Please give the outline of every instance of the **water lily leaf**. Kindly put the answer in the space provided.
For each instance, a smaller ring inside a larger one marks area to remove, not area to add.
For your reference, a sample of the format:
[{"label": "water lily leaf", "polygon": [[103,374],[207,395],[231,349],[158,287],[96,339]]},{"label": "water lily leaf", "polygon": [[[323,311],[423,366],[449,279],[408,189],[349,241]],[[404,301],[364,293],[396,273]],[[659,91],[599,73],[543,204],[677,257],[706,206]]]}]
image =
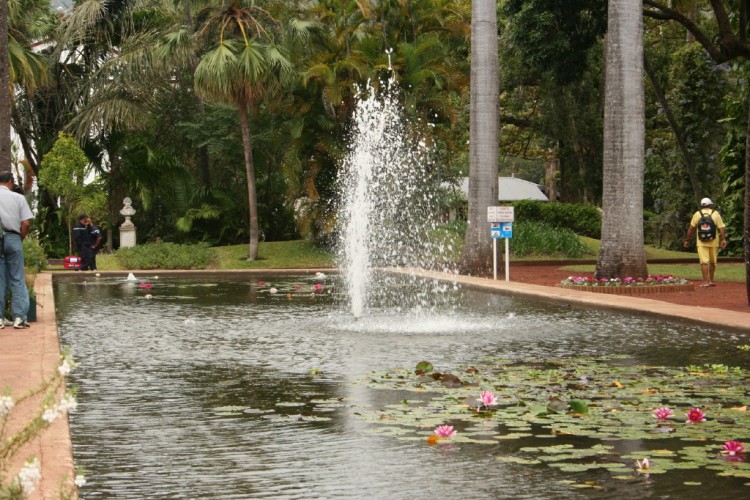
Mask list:
[{"label": "water lily leaf", "polygon": [[550,412],[559,413],[567,411],[568,407],[568,403],[556,397],[548,398],[547,406],[547,410]]},{"label": "water lily leaf", "polygon": [[431,362],[427,361],[419,361],[421,362],[417,363],[415,373],[419,375],[434,371],[433,370],[433,366]]},{"label": "water lily leaf", "polygon": [[457,388],[463,385],[462,381],[456,376],[451,374],[443,374],[440,378],[440,382],[444,387],[453,388]]},{"label": "water lily leaf", "polygon": [[498,459],[496,460],[508,463],[525,464],[532,465],[542,463],[538,460],[534,459],[527,459],[518,457],[508,456],[500,456],[495,458]]},{"label": "water lily leaf", "polygon": [[569,401],[569,405],[572,412],[574,413],[583,415],[588,414],[589,410],[588,402],[583,400],[578,399],[574,399]]}]

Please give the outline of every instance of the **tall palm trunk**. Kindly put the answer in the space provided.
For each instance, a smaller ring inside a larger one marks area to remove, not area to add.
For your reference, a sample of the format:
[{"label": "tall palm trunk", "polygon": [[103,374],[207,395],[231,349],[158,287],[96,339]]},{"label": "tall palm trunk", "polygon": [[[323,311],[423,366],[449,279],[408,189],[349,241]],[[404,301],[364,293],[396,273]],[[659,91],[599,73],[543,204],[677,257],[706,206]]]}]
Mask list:
[{"label": "tall palm trunk", "polygon": [[643,231],[643,187],[645,140],[645,113],[643,71],[643,25],[641,0],[609,0],[608,33],[606,43],[606,68],[605,85],[603,195],[602,242],[596,269],[596,277],[601,278],[626,277],[645,277],[647,273]]},{"label": "tall palm trunk", "polygon": [[10,134],[11,112],[11,101],[12,97],[10,89],[10,73],[8,47],[8,2],[5,0],[0,0],[0,170],[9,170],[11,166],[11,141]]},{"label": "tall palm trunk", "polygon": [[492,268],[492,248],[489,227],[487,220],[487,207],[497,205],[498,195],[498,94],[499,90],[497,26],[497,6],[494,0],[474,0],[472,4],[471,74],[470,89],[471,94],[470,115],[470,168],[468,202],[468,222],[461,266],[464,272],[476,274],[488,274]]},{"label": "tall palm trunk", "polygon": [[257,208],[257,200],[251,138],[249,125],[248,110],[247,102],[239,106],[241,131],[243,144],[247,183],[248,197],[249,221],[249,232],[250,238],[247,261],[253,261],[257,259],[259,238]]},{"label": "tall palm trunk", "polygon": [[745,152],[745,169],[744,224],[744,255],[746,270],[746,288],[748,304],[750,306],[750,106],[747,122]]}]

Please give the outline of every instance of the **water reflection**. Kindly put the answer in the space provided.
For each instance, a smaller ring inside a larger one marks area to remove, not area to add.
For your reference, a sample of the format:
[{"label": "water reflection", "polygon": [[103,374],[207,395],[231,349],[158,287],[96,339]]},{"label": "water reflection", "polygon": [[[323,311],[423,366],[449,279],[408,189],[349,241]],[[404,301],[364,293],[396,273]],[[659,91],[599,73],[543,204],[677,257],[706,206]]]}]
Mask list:
[{"label": "water reflection", "polygon": [[[113,278],[75,279],[55,281],[55,295],[62,342],[71,346],[79,366],[70,379],[78,388],[79,410],[70,416],[76,463],[85,469],[90,482],[82,489],[83,498],[237,498],[260,497],[309,498],[351,497],[408,498],[487,497],[514,498],[575,498],[581,495],[563,482],[572,476],[549,468],[498,462],[496,457],[519,448],[520,442],[483,446],[433,446],[367,433],[368,426],[351,413],[361,404],[376,408],[405,396],[399,394],[368,390],[359,382],[369,371],[411,366],[425,358],[442,370],[457,369],[492,356],[540,357],[612,353],[633,355],[637,363],[682,365],[733,360],[737,344],[748,343],[747,337],[722,331],[680,326],[636,317],[515,300],[478,291],[460,290],[448,311],[429,311],[418,318],[375,306],[371,316],[357,320],[336,305],[335,283],[325,283],[325,293],[312,293],[310,281],[299,278],[202,279],[194,282],[171,278],[151,279],[150,301],[139,284]],[[597,495],[616,497],[684,492],[687,474],[674,473],[658,482],[625,483],[609,480]],[[574,476],[576,481],[604,479],[603,473],[591,472]],[[736,486],[728,479],[721,487]]]}]

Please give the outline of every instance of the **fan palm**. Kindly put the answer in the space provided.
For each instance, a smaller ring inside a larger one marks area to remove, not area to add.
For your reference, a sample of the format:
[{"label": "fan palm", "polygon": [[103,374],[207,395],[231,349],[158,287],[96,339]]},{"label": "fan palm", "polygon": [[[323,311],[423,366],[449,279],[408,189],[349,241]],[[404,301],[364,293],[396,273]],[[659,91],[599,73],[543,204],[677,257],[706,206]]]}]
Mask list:
[{"label": "fan palm", "polygon": [[194,82],[196,91],[208,100],[229,104],[237,108],[239,115],[246,173],[249,219],[249,246],[247,259],[251,261],[257,258],[259,237],[257,201],[253,155],[253,146],[249,122],[249,113],[263,98],[278,91],[282,83],[293,76],[292,67],[282,48],[278,45],[281,35],[280,25],[268,11],[254,2],[246,4],[240,0],[232,0],[210,10],[200,34],[215,34],[218,38],[217,46],[203,55],[195,71]]}]

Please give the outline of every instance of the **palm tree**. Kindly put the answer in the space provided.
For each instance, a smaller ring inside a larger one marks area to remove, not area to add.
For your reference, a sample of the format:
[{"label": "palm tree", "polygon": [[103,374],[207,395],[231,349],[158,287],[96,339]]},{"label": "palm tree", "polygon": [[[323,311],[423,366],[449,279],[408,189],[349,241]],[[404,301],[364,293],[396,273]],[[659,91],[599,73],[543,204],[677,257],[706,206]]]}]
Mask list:
[{"label": "palm tree", "polygon": [[645,113],[643,71],[643,24],[641,0],[609,0],[608,33],[606,43],[606,62],[605,83],[602,243],[596,267],[596,276],[600,278],[627,277],[647,277],[647,269],[643,230],[643,186],[645,142]]},{"label": "palm tree", "polygon": [[292,76],[292,68],[282,49],[278,44],[280,37],[280,25],[268,11],[253,2],[246,4],[241,0],[232,0],[215,9],[210,9],[201,33],[218,35],[218,44],[214,49],[203,55],[195,71],[195,87],[197,92],[207,99],[236,106],[239,114],[246,174],[249,217],[249,247],[247,260],[251,261],[257,258],[259,237],[253,149],[249,120],[249,113],[265,96],[278,90],[281,83]]},{"label": "palm tree", "polygon": [[468,222],[461,264],[464,271],[475,273],[488,273],[492,268],[492,258],[490,233],[487,221],[487,207],[496,205],[498,197],[498,94],[499,90],[498,57],[497,9],[496,2],[489,0],[477,0],[472,2],[471,71],[470,152],[470,169],[468,203]]},{"label": "palm tree", "polygon": [[10,115],[11,100],[8,49],[8,2],[4,0],[0,1],[0,165],[9,167],[11,160]]}]

